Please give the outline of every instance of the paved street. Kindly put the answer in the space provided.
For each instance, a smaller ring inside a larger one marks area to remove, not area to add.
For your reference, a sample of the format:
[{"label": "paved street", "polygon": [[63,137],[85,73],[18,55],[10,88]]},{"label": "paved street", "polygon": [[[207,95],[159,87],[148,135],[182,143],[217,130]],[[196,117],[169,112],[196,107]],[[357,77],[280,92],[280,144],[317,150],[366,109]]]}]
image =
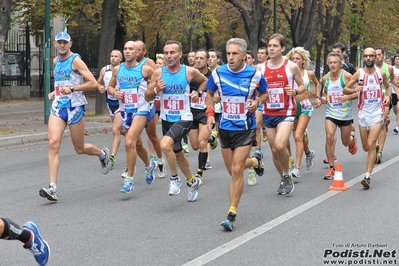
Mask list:
[{"label": "paved street", "polygon": [[[40,187],[48,185],[47,152],[47,141],[0,149],[1,168],[0,183],[1,217],[8,217],[21,224],[30,219],[37,221],[44,237],[51,246],[51,257],[48,265],[263,265],[297,265],[301,266],[332,265],[334,260],[343,260],[342,265],[382,265],[383,261],[388,265],[398,265],[396,252],[399,248],[399,234],[397,229],[399,218],[398,174],[399,168],[398,135],[394,135],[391,123],[384,151],[383,163],[375,167],[370,190],[364,190],[359,183],[364,175],[366,154],[361,147],[360,138],[358,153],[353,156],[342,146],[339,133],[335,153],[343,167],[343,177],[350,190],[343,192],[335,192],[326,190],[333,183],[322,179],[328,168],[321,162],[325,155],[324,112],[324,108],[315,111],[309,127],[309,132],[311,147],[316,153],[314,168],[307,172],[303,158],[301,175],[292,194],[285,196],[276,196],[279,179],[271,159],[271,154],[267,143],[263,143],[264,160],[266,167],[265,175],[259,178],[256,186],[250,187],[245,184],[244,192],[239,206],[234,231],[226,233],[220,225],[229,210],[228,191],[230,179],[224,166],[219,147],[211,153],[212,169],[204,173],[205,184],[200,188],[198,200],[194,202],[187,202],[187,188],[185,184],[178,196],[167,196],[169,179],[157,179],[151,186],[145,183],[143,163],[138,159],[135,181],[136,188],[130,195],[118,192],[122,183],[120,175],[125,169],[123,144],[118,154],[116,166],[108,175],[102,175],[98,158],[75,154],[69,137],[65,139],[61,148],[58,190],[59,202],[52,203],[38,196]],[[20,241],[0,241],[0,265],[35,265],[32,254],[23,249]],[[111,145],[112,133],[87,135],[86,141],[101,147]],[[193,172],[197,165],[197,152],[187,153]],[[381,249],[385,254],[377,257]]]}]

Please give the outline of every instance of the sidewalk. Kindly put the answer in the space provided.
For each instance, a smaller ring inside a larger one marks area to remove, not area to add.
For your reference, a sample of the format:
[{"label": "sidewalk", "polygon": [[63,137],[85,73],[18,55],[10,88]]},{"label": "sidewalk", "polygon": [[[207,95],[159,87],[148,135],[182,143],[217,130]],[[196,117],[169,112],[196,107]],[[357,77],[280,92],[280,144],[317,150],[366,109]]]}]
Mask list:
[{"label": "sidewalk", "polygon": [[[32,98],[28,100],[14,101],[8,101],[0,102],[0,148],[6,148],[11,146],[20,145],[42,141],[47,141],[47,126],[44,122],[44,98]],[[88,98],[88,105],[86,105],[86,111],[85,124],[86,134],[91,134],[112,132],[112,126],[110,117],[108,115],[102,116],[94,116],[95,110],[95,98]],[[68,126],[64,133],[64,137],[68,137],[70,135]]]}]

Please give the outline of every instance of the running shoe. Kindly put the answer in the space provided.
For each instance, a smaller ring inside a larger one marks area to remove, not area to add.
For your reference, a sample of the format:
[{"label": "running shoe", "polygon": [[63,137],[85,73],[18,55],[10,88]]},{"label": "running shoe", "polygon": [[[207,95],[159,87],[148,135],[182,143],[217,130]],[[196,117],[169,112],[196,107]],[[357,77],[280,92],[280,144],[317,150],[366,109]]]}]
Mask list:
[{"label": "running shoe", "polygon": [[376,163],[379,164],[381,164],[382,158],[382,152],[380,151],[378,152],[376,157],[377,157]]},{"label": "running shoe", "polygon": [[193,202],[197,199],[198,195],[198,190],[201,185],[202,185],[202,181],[200,178],[196,177],[194,177],[194,182],[190,183],[187,183],[188,189],[188,200],[189,202]]},{"label": "running shoe", "polygon": [[294,165],[294,160],[291,156],[289,159],[289,168],[291,169]]},{"label": "running shoe", "polygon": [[162,158],[157,160],[158,170],[158,178],[164,178],[166,174],[165,160]]},{"label": "running shoe", "polygon": [[258,176],[262,176],[264,173],[264,165],[263,163],[261,154],[257,152],[254,152],[253,156],[251,157],[256,159],[258,163],[258,166],[257,167],[253,167],[254,170]]},{"label": "running shoe", "polygon": [[296,166],[294,166],[291,171],[292,178],[293,177],[298,179],[299,177],[300,179],[300,169]]},{"label": "running shoe", "polygon": [[155,173],[154,173],[157,166],[157,162],[155,161],[150,161],[150,165],[149,167],[145,167],[146,179],[147,184],[152,184],[154,182],[155,178]]},{"label": "running shoe", "polygon": [[120,190],[120,192],[125,193],[131,193],[131,192],[134,188],[134,183],[133,179],[126,177],[124,181],[123,185]]},{"label": "running shoe", "polygon": [[398,134],[399,132],[399,126],[397,126],[393,129],[394,133]]},{"label": "running shoe", "polygon": [[263,142],[267,142],[268,138],[266,134],[266,132],[267,131],[263,130],[262,131]]},{"label": "running shoe", "polygon": [[[329,164],[328,158],[324,158],[323,161],[324,164]],[[334,163],[336,163],[337,162],[337,158],[334,154]]]},{"label": "running shoe", "polygon": [[352,130],[351,135],[352,136],[354,140],[353,141],[348,147],[348,151],[353,155],[355,155],[357,152],[357,140],[355,134],[354,130],[353,132]]},{"label": "running shoe", "polygon": [[203,176],[197,173],[195,176],[195,178],[197,178],[201,179],[201,187],[204,183]]},{"label": "running shoe", "polygon": [[233,231],[233,223],[234,223],[236,218],[236,214],[235,214],[231,212],[229,212],[225,220],[223,222],[222,220],[221,226],[225,228],[228,231]]},{"label": "running shoe", "polygon": [[285,182],[281,181],[280,180],[279,187],[276,192],[278,196],[279,195],[283,195],[284,193],[284,183]]},{"label": "running shoe", "polygon": [[50,248],[46,241],[42,238],[40,230],[37,224],[33,221],[29,221],[25,223],[24,227],[30,231],[31,231],[33,235],[32,240],[28,245],[24,245],[24,248],[29,250],[34,256],[37,263],[41,266],[42,266],[46,265],[50,256]]},{"label": "running shoe", "polygon": [[371,180],[370,176],[365,176],[363,180],[361,182],[361,186],[362,184],[365,189],[369,189],[370,187]]},{"label": "running shoe", "polygon": [[182,185],[182,182],[181,182],[179,177],[173,178],[171,177],[170,179],[169,190],[168,194],[171,195],[176,195],[180,193]]},{"label": "running shoe", "polygon": [[257,147],[253,154],[258,153],[261,157],[262,161],[264,157],[262,150],[258,148]]},{"label": "running shoe", "polygon": [[184,151],[184,153],[189,153],[189,147],[187,143],[183,143],[182,146],[182,147]]},{"label": "running shoe", "polygon": [[305,140],[308,145],[309,143],[309,137],[307,129],[307,127],[304,132]]},{"label": "running shoe", "polygon": [[205,169],[203,170],[208,170],[212,169],[212,166],[210,162],[208,160],[205,165]]},{"label": "running shoe", "polygon": [[294,189],[294,183],[293,183],[291,175],[284,175],[280,182],[280,185],[276,193],[278,194],[276,195],[286,195],[292,193]]},{"label": "running shoe", "polygon": [[[126,166],[125,173],[124,171],[121,175],[121,178],[125,179],[127,177],[128,173],[128,169]],[[135,166],[133,175],[136,174],[137,170]]]},{"label": "running shoe", "polygon": [[306,168],[307,170],[311,170],[313,167],[313,160],[315,156],[315,152],[314,150],[310,150],[310,152],[309,156],[307,156],[305,157],[306,163]]},{"label": "running shoe", "polygon": [[55,189],[53,187],[49,186],[49,188],[41,188],[39,191],[39,195],[44,198],[48,199],[50,201],[58,201],[58,196]]},{"label": "running shoe", "polygon": [[379,146],[377,143],[376,148],[376,159],[375,163],[378,164],[382,163],[381,162],[381,157],[378,156],[379,152]]},{"label": "running shoe", "polygon": [[110,169],[111,170],[112,170],[115,164],[116,160],[115,156],[111,155],[109,158],[111,164]]},{"label": "running shoe", "polygon": [[255,170],[252,168],[251,167],[248,171],[248,180],[247,182],[249,186],[255,186],[257,182]]},{"label": "running shoe", "polygon": [[208,140],[208,143],[210,143],[210,146],[212,150],[216,148],[218,145],[217,136],[218,138],[218,131],[214,130],[212,130],[211,134]]},{"label": "running shoe", "polygon": [[323,179],[328,180],[332,180],[334,177],[335,173],[335,169],[330,167],[329,166],[328,172],[325,174]]},{"label": "running shoe", "polygon": [[102,150],[105,154],[105,155],[104,159],[100,160],[102,169],[102,173],[105,174],[106,174],[110,171],[111,165],[109,163],[109,152],[108,148],[104,147],[106,148],[103,148]]}]

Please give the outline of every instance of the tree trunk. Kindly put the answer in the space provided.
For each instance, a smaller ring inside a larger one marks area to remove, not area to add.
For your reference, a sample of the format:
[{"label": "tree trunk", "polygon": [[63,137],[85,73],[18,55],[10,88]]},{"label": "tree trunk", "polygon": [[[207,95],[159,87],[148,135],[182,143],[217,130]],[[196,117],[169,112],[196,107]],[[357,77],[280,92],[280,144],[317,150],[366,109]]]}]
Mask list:
[{"label": "tree trunk", "polygon": [[[320,24],[321,33],[323,37],[324,47],[324,57],[326,57],[331,50],[333,44],[338,41],[341,31],[341,27],[342,17],[344,14],[345,4],[345,0],[334,0],[330,1],[330,6],[326,6],[323,0],[319,0],[318,10],[319,14]],[[324,65],[324,74],[328,69],[326,59]]]},{"label": "tree trunk", "polygon": [[209,32],[205,32],[204,34],[206,47],[207,50],[214,48],[214,45],[213,34]]},{"label": "tree trunk", "polygon": [[[2,63],[3,59],[5,44],[7,38],[8,30],[10,22],[10,18],[11,10],[12,0],[0,0],[0,64]],[[1,71],[3,70],[0,70],[0,88],[1,86]]]},{"label": "tree trunk", "polygon": [[244,22],[244,28],[247,36],[249,40],[248,50],[252,50],[256,55],[258,48],[259,44],[263,42],[266,32],[266,27],[273,11],[264,7],[270,4],[268,0],[264,5],[262,0],[251,0],[251,9],[247,10],[245,6],[237,0],[225,0],[230,3],[239,11]]},{"label": "tree trunk", "polygon": [[303,46],[305,50],[309,50],[312,46],[316,40],[316,34],[319,27],[318,5],[318,0],[304,0],[303,4],[299,7],[280,3],[280,8],[285,15],[286,19],[290,25],[291,31],[291,38],[293,43],[293,47]]},{"label": "tree trunk", "polygon": [[[110,54],[114,47],[115,41],[115,36],[117,20],[118,9],[119,5],[119,0],[104,0],[102,5],[103,9],[103,14],[100,33],[99,40],[98,68],[99,72],[102,67],[109,64],[109,60]],[[101,115],[107,113],[106,98],[106,94],[102,94],[97,91],[96,95],[95,112],[96,115]]]}]

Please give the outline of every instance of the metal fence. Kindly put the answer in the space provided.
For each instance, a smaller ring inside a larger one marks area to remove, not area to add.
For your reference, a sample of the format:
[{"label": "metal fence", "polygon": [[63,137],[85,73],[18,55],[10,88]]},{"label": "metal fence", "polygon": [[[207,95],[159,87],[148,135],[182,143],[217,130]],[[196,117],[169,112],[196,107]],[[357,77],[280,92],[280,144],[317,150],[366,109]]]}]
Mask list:
[{"label": "metal fence", "polygon": [[30,81],[30,75],[28,62],[27,58],[31,57],[30,56],[30,46],[26,44],[29,43],[29,28],[14,27],[9,30],[6,42],[5,41],[4,53],[1,71],[1,86],[24,85],[29,85]]}]

